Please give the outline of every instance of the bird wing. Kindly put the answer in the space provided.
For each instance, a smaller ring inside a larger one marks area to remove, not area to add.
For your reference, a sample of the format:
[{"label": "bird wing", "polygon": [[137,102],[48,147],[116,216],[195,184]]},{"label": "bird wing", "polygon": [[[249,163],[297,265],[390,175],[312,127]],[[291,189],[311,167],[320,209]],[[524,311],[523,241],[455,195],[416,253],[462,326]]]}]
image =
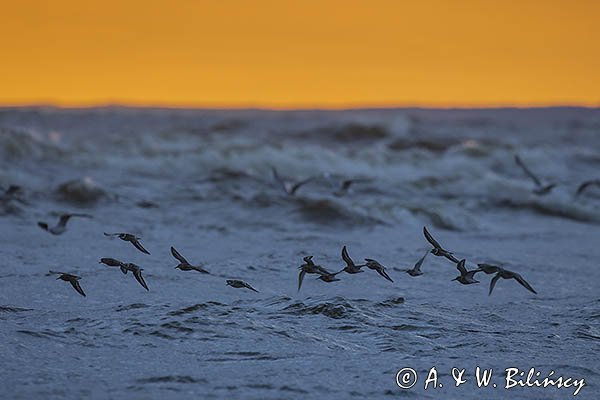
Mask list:
[{"label": "bird wing", "polygon": [[271,167],[273,179],[287,192],[287,188],[284,180],[279,176],[278,172],[275,167]]},{"label": "bird wing", "polygon": [[354,266],[354,262],[353,261],[349,256],[347,252],[346,246],[343,246],[341,256],[345,263],[349,266]]},{"label": "bird wing", "polygon": [[146,254],[150,255],[150,254],[141,244],[136,238],[135,238],[130,241],[137,249]]},{"label": "bird wing", "polygon": [[62,275],[69,275],[63,272],[61,272],[50,270],[49,269],[49,274]]},{"label": "bird wing", "polygon": [[493,274],[498,272],[503,269],[502,268],[494,265],[482,263],[478,264],[477,264],[481,271],[487,274]]},{"label": "bird wing", "polygon": [[315,177],[314,176],[303,180],[296,183],[290,188],[288,193],[291,195],[294,195],[297,190],[302,186],[311,181],[315,179]]},{"label": "bird wing", "polygon": [[423,232],[425,237],[428,242],[436,248],[441,248],[441,246],[431,235],[428,231],[426,227],[424,225],[423,230]]},{"label": "bird wing", "polygon": [[170,249],[171,251],[171,253],[175,259],[176,258],[179,261],[184,264],[189,264],[189,262],[175,249],[172,245]]},{"label": "bird wing", "polygon": [[70,282],[74,289],[81,295],[85,297],[86,297],[86,295],[80,285],[78,281],[76,280],[71,280]]},{"label": "bird wing", "polygon": [[430,252],[429,250],[427,251],[426,251],[424,255],[418,260],[414,266],[413,270],[416,271],[420,271],[420,269],[425,259]]},{"label": "bird wing", "polygon": [[582,192],[586,190],[589,186],[593,185],[597,185],[600,186],[600,180],[590,180],[582,183],[578,188],[576,192],[575,197],[579,196]]},{"label": "bird wing", "polygon": [[303,270],[301,270],[298,277],[298,291],[299,293],[305,274],[306,276],[306,272]]},{"label": "bird wing", "polygon": [[133,271],[134,276],[139,283],[148,291],[149,291],[149,289],[142,275],[141,270],[142,269],[137,269],[139,270]]},{"label": "bird wing", "polygon": [[70,213],[72,214],[68,214],[72,217],[90,218],[93,218],[93,216],[89,214],[85,213]]},{"label": "bird wing", "polygon": [[209,272],[201,267],[197,266],[190,266],[193,270],[206,274],[210,274]]},{"label": "bird wing", "polygon": [[537,294],[537,293],[527,281],[519,274],[515,273],[513,277],[515,280],[528,290],[535,294]]},{"label": "bird wing", "polygon": [[516,164],[520,166],[526,174],[527,175],[534,181],[537,186],[542,186],[542,184],[539,178],[530,170],[527,167],[522,161],[518,155],[515,155],[515,160]]},{"label": "bird wing", "polygon": [[326,275],[331,274],[331,272],[322,267],[317,265],[315,267],[318,272],[318,274],[322,275]]},{"label": "bird wing", "polygon": [[459,261],[456,257],[451,254],[453,253],[446,252],[444,255],[445,257],[453,262],[458,263]]},{"label": "bird wing", "polygon": [[489,293],[488,295],[490,296],[497,282],[500,278],[500,274],[497,274],[491,279],[490,284]]},{"label": "bird wing", "polygon": [[242,282],[243,286],[253,291],[258,293],[258,291],[252,287],[252,286],[245,282]]},{"label": "bird wing", "polygon": [[393,281],[389,276],[385,270],[384,268],[378,268],[376,271],[383,277],[389,281],[393,283]]},{"label": "bird wing", "polygon": [[464,259],[462,260],[460,260],[457,264],[457,268],[462,276],[466,275],[467,273],[467,271],[465,265],[466,260]]},{"label": "bird wing", "polygon": [[108,233],[104,232],[104,234],[103,232],[104,236],[111,237],[118,236],[122,234],[123,233]]},{"label": "bird wing", "polygon": [[57,227],[65,227],[70,218],[74,215],[70,214],[63,214],[62,216],[61,214],[59,221],[57,225]]}]

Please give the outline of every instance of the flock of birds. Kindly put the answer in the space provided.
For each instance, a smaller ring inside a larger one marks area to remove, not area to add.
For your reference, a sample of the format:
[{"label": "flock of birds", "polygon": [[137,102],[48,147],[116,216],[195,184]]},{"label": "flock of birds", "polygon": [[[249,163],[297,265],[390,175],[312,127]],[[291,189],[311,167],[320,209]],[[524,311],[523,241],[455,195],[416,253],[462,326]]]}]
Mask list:
[{"label": "flock of birds", "polygon": [[[142,274],[143,268],[133,263],[126,263],[110,257],[105,257],[100,259],[99,263],[103,264],[109,267],[118,267],[123,274],[132,273],[134,277],[141,286],[149,292],[149,288]],[[38,226],[44,230],[54,235],[58,235],[62,234],[66,231],[67,223],[72,217],[77,217],[92,218],[87,214],[62,214],[56,226],[50,227],[44,222],[38,222]],[[209,272],[200,266],[193,265],[189,262],[172,246],[170,249],[172,256],[180,263],[174,268],[183,271],[196,271],[202,273],[209,274]],[[112,238],[117,237],[123,241],[131,243],[136,249],[145,254],[150,255],[150,253],[141,243],[141,238],[129,233],[108,233],[104,232],[104,235]],[[57,280],[62,280],[70,283],[79,294],[85,297],[87,297],[79,282],[82,277],[69,273],[50,270],[48,275],[59,275]],[[229,279],[225,281],[227,285],[236,288],[246,288],[256,292],[259,292],[247,283],[243,281],[235,279]]]},{"label": "flock of birds", "polygon": [[[464,285],[479,283],[474,277],[476,273],[481,272],[488,274],[497,274],[490,280],[489,294],[490,296],[497,282],[500,278],[507,279],[514,279],[520,284],[532,293],[537,294],[531,285],[519,274],[495,265],[480,263],[477,269],[467,270],[465,259],[459,260],[449,251],[445,249],[435,240],[426,227],[423,227],[423,233],[426,239],[432,247],[415,264],[413,268],[404,271],[412,277],[423,275],[421,268],[428,254],[433,254],[434,256],[443,257],[455,263],[460,275],[453,279]],[[300,290],[303,280],[306,274],[319,274],[317,278],[326,282],[332,282],[341,280],[335,276],[345,271],[347,274],[355,274],[363,272],[361,268],[366,267],[375,271],[380,275],[391,282],[394,282],[387,273],[385,267],[377,261],[369,258],[365,258],[365,264],[357,265],[348,254],[346,246],[343,246],[341,256],[346,265],[343,269],[337,272],[333,273],[318,265],[312,260],[313,256],[308,256],[304,257],[304,263],[299,267],[298,290]]]},{"label": "flock of birds", "polygon": [[[519,156],[515,154],[515,162],[533,182],[535,186],[532,190],[535,195],[542,196],[548,194],[559,184],[555,182],[546,182],[540,178],[529,169]],[[317,179],[317,176],[312,176],[302,180],[296,181],[288,180],[283,178],[274,167],[271,167],[273,178],[281,187],[287,195],[294,196],[299,189],[306,184]],[[362,178],[355,178],[353,179],[347,179],[341,182],[339,189],[333,193],[337,196],[342,196],[347,193],[351,186],[356,183],[366,182],[370,179]],[[578,197],[585,191],[591,187],[595,186],[600,187],[600,179],[590,179],[581,183],[575,191],[574,198]]]},{"label": "flock of birds", "polygon": [[[423,233],[426,239],[432,247],[411,268],[404,271],[412,277],[423,275],[421,268],[428,254],[445,258],[455,263],[460,275],[453,279],[464,285],[479,283],[474,277],[476,273],[496,274],[490,281],[489,294],[490,296],[499,278],[515,280],[532,293],[537,294],[531,285],[519,274],[495,265],[480,263],[477,269],[467,270],[465,259],[458,260],[453,253],[445,249],[435,240],[426,227],[423,227]],[[303,258],[304,263],[299,267],[298,286],[299,292],[306,274],[314,274],[318,275],[317,279],[329,283],[341,280],[336,276],[344,272],[351,275],[364,272],[363,267],[376,271],[381,276],[390,282],[394,282],[387,272],[386,267],[376,260],[371,258],[365,258],[365,263],[357,265],[349,255],[346,246],[342,247],[341,257],[346,266],[336,272],[331,272],[325,268],[314,263],[312,254]],[[118,267],[123,274],[130,272],[141,286],[149,292],[149,288],[142,274],[143,268],[133,263],[126,263],[114,258],[104,257],[98,262],[109,267]],[[92,218],[87,214],[62,214],[55,226],[51,227],[45,222],[38,222],[38,226],[44,230],[54,235],[60,235],[66,231],[67,224],[71,217]],[[174,268],[183,271],[194,271],[205,274],[210,272],[200,266],[193,265],[171,245],[170,251],[173,257],[179,262]],[[117,233],[108,233],[104,232],[104,236],[112,238],[116,237],[123,241],[131,243],[136,249],[145,254],[150,255],[149,251],[142,245],[140,238],[130,233],[121,232]],[[70,283],[79,294],[85,297],[86,295],[79,282],[82,277],[69,273],[50,270],[49,275],[58,275],[57,280],[62,280]],[[226,279],[226,285],[236,288],[244,288],[257,292],[251,285],[244,281],[236,279]]]},{"label": "flock of birds", "polygon": [[[413,268],[404,271],[414,278],[423,274],[421,268],[428,254],[446,258],[456,265],[460,275],[453,279],[464,285],[479,283],[475,278],[476,273],[495,274],[490,283],[489,292],[490,296],[499,279],[514,279],[532,293],[537,294],[530,284],[519,274],[495,265],[480,263],[476,269],[467,270],[465,259],[459,260],[450,252],[444,249],[432,236],[425,226],[422,233],[433,248],[425,253],[415,264]],[[330,283],[340,280],[337,276],[343,272],[350,274],[363,273],[363,267],[373,270],[388,281],[394,282],[388,274],[385,267],[375,259],[365,258],[365,263],[357,265],[349,255],[345,245],[340,253],[345,265],[340,271],[331,272],[321,266],[314,263],[312,254],[303,258],[304,262],[299,268],[298,289],[299,292],[306,274],[318,274],[317,279]],[[149,290],[142,274],[143,268],[133,263],[126,263],[113,258],[101,258],[99,262],[109,267],[118,267],[123,274],[130,272],[144,289]],[[535,187],[532,192],[541,196],[549,193],[558,184],[551,182],[544,182],[531,171],[516,154],[514,162],[533,180]],[[72,217],[85,218],[93,218],[88,214],[78,213],[62,214],[55,226],[50,226],[45,222],[37,222],[40,228],[54,235],[61,235],[66,231],[68,222]],[[289,196],[293,196],[303,186],[317,177],[311,177],[296,182],[282,178],[276,169],[272,167],[273,178]],[[210,273],[200,266],[191,265],[174,247],[170,247],[171,254],[179,263],[175,268],[184,271],[195,271],[206,274]],[[131,244],[142,253],[150,255],[140,242],[140,238],[130,233],[103,233],[108,237],[116,237]],[[80,295],[86,296],[79,282],[81,277],[70,273],[60,272],[50,270],[48,274],[59,275],[57,279],[69,282]],[[20,197],[21,189],[18,185],[10,185],[0,197],[1,202],[15,199],[24,202]],[[344,195],[352,184],[366,180],[360,178],[344,180],[334,195],[339,196]],[[580,195],[591,186],[600,186],[600,178],[582,182],[575,193],[575,197]],[[249,284],[239,279],[227,279],[226,284],[234,288],[244,288],[259,292]]]}]

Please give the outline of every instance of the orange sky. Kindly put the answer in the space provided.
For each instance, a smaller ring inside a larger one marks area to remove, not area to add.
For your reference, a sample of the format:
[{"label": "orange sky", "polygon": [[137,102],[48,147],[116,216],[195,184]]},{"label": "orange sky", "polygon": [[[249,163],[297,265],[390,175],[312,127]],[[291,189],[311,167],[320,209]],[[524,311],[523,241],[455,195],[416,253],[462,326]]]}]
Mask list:
[{"label": "orange sky", "polygon": [[442,106],[539,105],[566,104],[600,106],[600,1],[572,0],[389,1],[233,0],[163,1],[66,0],[40,1],[4,1],[0,15],[0,105],[43,103],[73,106],[113,103],[148,105],[239,107],[328,107],[409,105]]}]

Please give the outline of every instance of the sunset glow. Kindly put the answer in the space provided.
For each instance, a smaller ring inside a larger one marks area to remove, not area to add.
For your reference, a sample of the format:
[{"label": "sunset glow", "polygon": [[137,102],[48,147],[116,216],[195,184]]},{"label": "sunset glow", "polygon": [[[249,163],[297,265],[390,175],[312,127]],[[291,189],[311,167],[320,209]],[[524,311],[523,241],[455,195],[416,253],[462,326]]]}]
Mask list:
[{"label": "sunset glow", "polygon": [[113,103],[143,105],[230,107],[339,107],[420,105],[424,106],[569,105],[600,106],[600,2],[594,1],[312,1],[77,1],[59,0],[52,2],[16,1],[3,3],[0,31],[0,105],[41,104],[76,106]]}]

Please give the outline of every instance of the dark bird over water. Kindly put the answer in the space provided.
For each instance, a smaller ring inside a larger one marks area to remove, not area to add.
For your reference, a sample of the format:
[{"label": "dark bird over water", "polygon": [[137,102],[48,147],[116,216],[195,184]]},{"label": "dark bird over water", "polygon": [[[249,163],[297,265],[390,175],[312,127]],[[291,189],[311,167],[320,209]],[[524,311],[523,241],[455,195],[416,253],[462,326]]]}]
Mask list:
[{"label": "dark bird over water", "polygon": [[239,280],[229,279],[230,280],[226,280],[226,285],[236,288],[246,288],[258,293],[259,292],[247,283],[243,281]]},{"label": "dark bird over water", "polygon": [[346,264],[346,266],[341,270],[350,274],[355,274],[363,272],[361,268],[367,264],[357,265],[356,266],[354,262],[348,254],[346,247],[347,246],[343,246],[341,254],[342,259],[343,259]]},{"label": "dark bird over water", "polygon": [[173,257],[177,259],[179,262],[179,264],[173,268],[178,269],[182,271],[192,271],[192,270],[207,274],[209,274],[209,272],[199,266],[195,266],[190,264],[172,245],[170,249],[173,256]]},{"label": "dark bird over water", "polygon": [[135,278],[140,284],[143,287],[148,291],[149,291],[149,289],[142,275],[143,268],[142,268],[135,264],[131,263],[121,263],[123,264],[119,267],[123,273],[123,274],[127,274],[128,270],[132,272]]},{"label": "dark bird over water", "polygon": [[330,283],[331,282],[340,281],[340,279],[335,277],[337,276],[336,275],[340,273],[342,271],[339,271],[335,273],[326,272],[328,273],[321,273],[319,277],[315,279],[323,280],[322,281]]},{"label": "dark bird over water", "polygon": [[294,196],[298,189],[305,184],[315,179],[314,176],[297,182],[293,182],[286,180],[279,176],[279,175],[275,167],[271,167],[274,180],[278,183],[287,194],[291,196]]},{"label": "dark bird over water", "polygon": [[393,282],[393,281],[389,276],[386,271],[385,267],[377,261],[373,259],[365,258],[366,264],[366,266],[370,269],[374,270],[380,274],[383,277],[391,282]]},{"label": "dark bird over water", "polygon": [[461,275],[453,279],[465,285],[470,284],[478,283],[480,282],[474,279],[474,274],[481,271],[481,269],[476,269],[471,271],[467,271],[465,264],[466,260],[462,258],[457,264],[457,268]]},{"label": "dark bird over water", "polygon": [[59,219],[57,225],[53,227],[49,227],[49,225],[45,222],[38,222],[38,226],[44,230],[54,235],[58,235],[63,234],[66,230],[66,226],[69,219],[73,217],[92,218],[92,216],[88,214],[82,214],[75,213],[71,214],[62,214]]},{"label": "dark bird over water", "polygon": [[49,273],[52,274],[56,274],[61,275],[56,279],[58,280],[62,280],[70,283],[77,292],[81,295],[85,297],[86,297],[86,295],[80,285],[78,281],[81,279],[79,276],[73,275],[68,273],[58,272],[50,270]]},{"label": "dark bird over water", "polygon": [[600,179],[595,179],[593,180],[589,180],[582,183],[580,185],[577,190],[574,197],[578,197],[580,195],[587,189],[591,186],[596,186],[600,187]]},{"label": "dark bird over water", "polygon": [[324,268],[320,266],[315,264],[312,260],[313,256],[311,255],[303,258],[304,262],[298,269],[300,270],[298,280],[298,291],[300,290],[303,280],[306,274],[317,274],[324,275],[332,274]]},{"label": "dark bird over water", "polygon": [[100,263],[104,264],[111,267],[122,267],[123,265],[124,264],[120,261],[113,258],[101,258],[99,262]]},{"label": "dark bird over water", "polygon": [[533,194],[540,195],[545,195],[549,193],[557,184],[555,183],[543,184],[541,180],[525,165],[518,155],[515,155],[515,160],[516,164],[522,168],[526,175],[530,177],[534,182],[537,188],[533,189]]},{"label": "dark bird over water", "polygon": [[505,269],[498,266],[487,264],[478,264],[480,270],[487,274],[496,274],[490,282],[489,294],[490,296],[497,282],[500,278],[507,279],[514,279],[520,284],[532,293],[537,294],[537,293],[527,281],[519,274]]},{"label": "dark bird over water", "polygon": [[142,246],[140,242],[141,238],[135,236],[135,235],[127,233],[113,233],[111,234],[104,232],[104,235],[108,237],[112,237],[116,236],[120,239],[124,241],[132,243],[132,245],[142,252],[149,255],[151,254]]},{"label": "dark bird over water", "polygon": [[442,248],[440,244],[434,239],[428,231],[426,227],[423,227],[423,232],[426,239],[434,248],[430,252],[436,256],[445,257],[457,264],[460,261],[455,257],[453,255],[453,253],[446,250]]},{"label": "dark bird over water", "polygon": [[421,267],[425,259],[430,252],[428,249],[423,256],[417,261],[412,269],[408,269],[404,271],[414,277],[422,275]]}]

